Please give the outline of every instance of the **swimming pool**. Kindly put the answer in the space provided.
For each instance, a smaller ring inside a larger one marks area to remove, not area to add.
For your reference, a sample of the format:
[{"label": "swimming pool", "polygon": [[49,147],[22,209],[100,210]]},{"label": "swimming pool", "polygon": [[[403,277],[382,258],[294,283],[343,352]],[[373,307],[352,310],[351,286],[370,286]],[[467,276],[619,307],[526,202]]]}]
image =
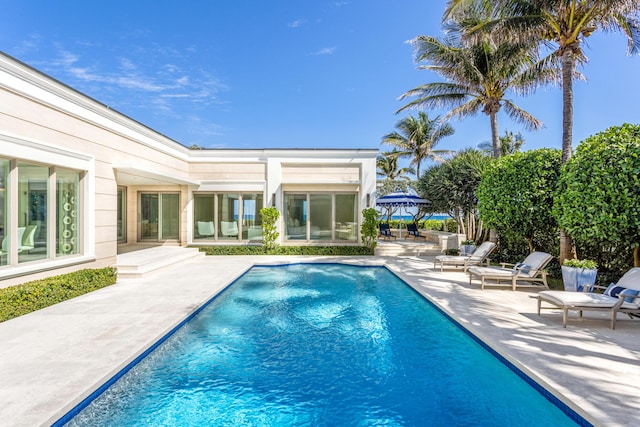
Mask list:
[{"label": "swimming pool", "polygon": [[361,267],[333,264],[299,264],[277,267],[254,267],[208,304],[201,311],[109,386],[61,419],[57,425],[134,425],[423,425],[576,425],[572,418],[583,424],[588,424],[567,408],[557,406],[508,366],[392,273],[383,267]]}]

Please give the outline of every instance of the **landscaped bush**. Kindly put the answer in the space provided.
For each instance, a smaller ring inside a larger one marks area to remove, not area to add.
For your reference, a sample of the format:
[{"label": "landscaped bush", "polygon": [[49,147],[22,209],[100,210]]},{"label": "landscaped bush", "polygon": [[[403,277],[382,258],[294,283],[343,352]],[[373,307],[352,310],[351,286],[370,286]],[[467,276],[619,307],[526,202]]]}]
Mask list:
[{"label": "landscaped bush", "polygon": [[423,225],[422,228],[426,230],[443,231],[444,223],[444,221],[442,220],[429,219],[429,220],[422,221]]},{"label": "landscaped bush", "polygon": [[0,322],[8,320],[61,302],[116,283],[116,270],[112,268],[104,268],[102,269],[87,269],[75,272],[30,282],[6,288],[0,289]]},{"label": "landscaped bush", "polygon": [[458,231],[458,226],[455,220],[451,218],[444,220],[444,231],[446,231],[452,233],[457,233]]},{"label": "landscaped bush", "polygon": [[505,236],[512,240],[526,239],[530,252],[541,249],[535,245],[537,241],[546,240],[558,233],[557,223],[552,214],[553,194],[560,176],[561,162],[561,150],[539,149],[501,157],[493,162],[484,173],[477,191],[479,211],[485,226],[496,230],[500,236]]},{"label": "landscaped bush", "polygon": [[618,127],[612,127],[585,140],[578,146],[575,154],[564,166],[554,205],[554,214],[560,225],[574,240],[577,246],[578,256],[596,260],[600,266],[598,274],[607,270],[620,275],[634,265],[640,267],[640,125],[625,124]]},{"label": "landscaped bush", "polygon": [[273,250],[267,250],[260,246],[210,246],[206,247],[201,247],[199,251],[204,252],[208,255],[310,255],[345,256],[373,255],[375,250],[362,246],[279,246]]}]

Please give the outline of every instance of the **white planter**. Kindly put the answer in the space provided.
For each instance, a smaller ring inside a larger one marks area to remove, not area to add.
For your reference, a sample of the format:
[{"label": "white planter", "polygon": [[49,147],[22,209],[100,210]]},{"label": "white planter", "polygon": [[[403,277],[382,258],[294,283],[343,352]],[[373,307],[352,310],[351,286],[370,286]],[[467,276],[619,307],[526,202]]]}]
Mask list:
[{"label": "white planter", "polygon": [[591,290],[596,281],[597,269],[587,269],[563,266],[561,267],[564,286],[565,291],[582,291],[585,287]]}]

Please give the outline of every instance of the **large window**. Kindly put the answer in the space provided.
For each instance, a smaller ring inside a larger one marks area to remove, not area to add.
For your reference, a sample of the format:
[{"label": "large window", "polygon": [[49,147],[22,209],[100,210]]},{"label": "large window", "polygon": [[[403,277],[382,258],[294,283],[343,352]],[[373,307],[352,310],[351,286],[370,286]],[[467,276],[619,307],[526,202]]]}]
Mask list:
[{"label": "large window", "polygon": [[358,206],[356,193],[284,193],[284,212],[283,216],[285,240],[329,241],[356,242],[358,237]]},{"label": "large window", "polygon": [[57,226],[56,231],[56,252],[57,256],[76,254],[80,253],[79,247],[80,241],[79,237],[80,229],[80,175],[76,172],[60,169],[56,169],[56,198],[57,202],[56,209]]},{"label": "large window", "polygon": [[262,240],[262,221],[259,213],[263,206],[263,195],[251,193],[194,193],[193,200],[193,241],[219,240],[234,241],[241,240]]},{"label": "large window", "polygon": [[215,214],[215,194],[194,194],[194,235],[194,240],[209,240],[214,239],[215,233]]},{"label": "large window", "polygon": [[356,194],[335,194],[335,236],[336,240],[357,241],[358,230],[357,217],[358,219],[357,198]]},{"label": "large window", "polygon": [[17,240],[18,258],[19,263],[48,258],[48,235],[49,196],[48,185],[50,172],[49,167],[20,162],[18,166],[18,236]]},{"label": "large window", "polygon": [[8,264],[9,260],[10,241],[9,238],[9,219],[10,209],[9,204],[10,200],[9,193],[9,180],[10,162],[4,159],[0,159],[0,239],[1,243],[0,250],[0,266]]},{"label": "large window", "polygon": [[244,194],[242,197],[242,240],[262,240],[262,219],[259,211],[263,208],[263,194]]},{"label": "large window", "polygon": [[332,194],[310,194],[310,207],[309,211],[310,221],[310,236],[311,240],[332,240]]},{"label": "large window", "polygon": [[152,241],[179,240],[180,209],[180,195],[177,193],[140,193],[140,239]]},{"label": "large window", "polygon": [[290,240],[307,240],[307,228],[306,224],[307,220],[307,194],[303,194],[285,193],[284,198],[284,211],[285,239]]},{"label": "large window", "polygon": [[82,250],[81,243],[81,205],[81,188],[82,172],[55,167],[14,160],[0,159],[0,236],[2,243],[0,250],[0,266],[12,265],[79,254]]},{"label": "large window", "polygon": [[239,236],[239,231],[238,222],[240,213],[239,210],[239,194],[220,194],[218,197],[218,208],[217,212],[218,216],[218,239],[225,240],[238,240]]},{"label": "large window", "polygon": [[127,218],[126,214],[127,206],[127,193],[125,187],[118,187],[117,192],[117,239],[119,243],[123,243],[127,241],[127,226],[126,228]]}]

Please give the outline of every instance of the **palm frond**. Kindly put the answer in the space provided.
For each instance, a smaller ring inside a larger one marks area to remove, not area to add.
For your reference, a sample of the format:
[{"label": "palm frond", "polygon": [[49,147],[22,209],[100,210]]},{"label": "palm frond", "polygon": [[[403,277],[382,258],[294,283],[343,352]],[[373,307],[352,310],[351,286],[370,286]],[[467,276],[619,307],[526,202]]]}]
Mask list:
[{"label": "palm frond", "polygon": [[509,117],[513,119],[517,122],[523,124],[527,130],[539,130],[544,126],[542,122],[537,119],[529,113],[508,100],[505,100],[503,106],[505,111]]}]

